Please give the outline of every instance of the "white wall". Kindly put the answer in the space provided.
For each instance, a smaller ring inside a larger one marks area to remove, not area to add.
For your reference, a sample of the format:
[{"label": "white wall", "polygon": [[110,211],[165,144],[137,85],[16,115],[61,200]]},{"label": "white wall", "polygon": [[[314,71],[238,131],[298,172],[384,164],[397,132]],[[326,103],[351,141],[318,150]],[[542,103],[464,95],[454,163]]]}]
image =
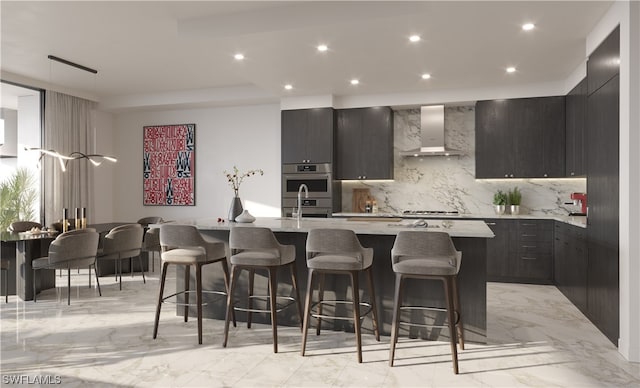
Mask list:
[{"label": "white wall", "polygon": [[[115,169],[118,184],[114,189],[113,220],[124,221],[135,221],[141,217],[155,215],[174,220],[185,218],[226,218],[233,193],[223,173],[224,170],[231,170],[235,164],[241,171],[260,168],[264,170],[264,176],[254,176],[244,181],[240,188],[240,196],[246,209],[255,216],[280,216],[280,178],[281,170],[280,141],[280,104],[174,110],[154,112],[136,112],[115,114],[113,122],[114,153],[118,160]],[[195,164],[196,206],[143,206],[142,169],[143,127],[148,125],[181,124],[196,123],[196,160]]]}]

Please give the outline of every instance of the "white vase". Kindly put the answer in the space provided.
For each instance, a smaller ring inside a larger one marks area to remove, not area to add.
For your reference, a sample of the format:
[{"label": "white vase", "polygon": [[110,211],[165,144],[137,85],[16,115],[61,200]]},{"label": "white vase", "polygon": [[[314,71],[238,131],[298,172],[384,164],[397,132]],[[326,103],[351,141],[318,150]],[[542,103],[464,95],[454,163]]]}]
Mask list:
[{"label": "white vase", "polygon": [[239,223],[249,223],[254,222],[256,218],[249,213],[248,210],[243,210],[243,212],[235,218],[235,221]]},{"label": "white vase", "polygon": [[494,205],[495,213],[498,215],[502,215],[505,213],[506,207],[505,205]]},{"label": "white vase", "polygon": [[513,215],[518,215],[520,211],[520,206],[518,205],[510,205],[510,213]]}]

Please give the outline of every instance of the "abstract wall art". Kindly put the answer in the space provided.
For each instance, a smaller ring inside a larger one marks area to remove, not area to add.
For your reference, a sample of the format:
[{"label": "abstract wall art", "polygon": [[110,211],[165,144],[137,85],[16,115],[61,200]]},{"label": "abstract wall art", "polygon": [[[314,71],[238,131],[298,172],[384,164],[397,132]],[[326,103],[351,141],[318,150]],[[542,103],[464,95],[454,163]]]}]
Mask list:
[{"label": "abstract wall art", "polygon": [[143,205],[174,206],[195,206],[195,124],[181,124],[179,125],[167,125],[145,126],[143,134]]}]

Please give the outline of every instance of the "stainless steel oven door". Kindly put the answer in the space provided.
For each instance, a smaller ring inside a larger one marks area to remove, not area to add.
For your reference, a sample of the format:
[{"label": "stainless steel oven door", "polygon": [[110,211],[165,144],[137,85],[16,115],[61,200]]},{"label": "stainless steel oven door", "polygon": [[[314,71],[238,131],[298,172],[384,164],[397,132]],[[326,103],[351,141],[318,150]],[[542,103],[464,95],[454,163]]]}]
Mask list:
[{"label": "stainless steel oven door", "polygon": [[303,174],[284,174],[282,181],[282,198],[297,198],[298,192],[301,185],[303,184],[307,185],[309,197],[316,198],[330,198],[332,194],[332,179],[331,174],[325,173],[307,173]]},{"label": "stainless steel oven door", "polygon": [[[324,218],[331,217],[332,212],[331,199],[327,198],[306,198],[302,197],[302,217],[320,217]],[[297,199],[291,198],[285,198],[283,201],[283,206],[282,213],[284,217],[291,217],[292,215],[293,209],[297,209]]]}]

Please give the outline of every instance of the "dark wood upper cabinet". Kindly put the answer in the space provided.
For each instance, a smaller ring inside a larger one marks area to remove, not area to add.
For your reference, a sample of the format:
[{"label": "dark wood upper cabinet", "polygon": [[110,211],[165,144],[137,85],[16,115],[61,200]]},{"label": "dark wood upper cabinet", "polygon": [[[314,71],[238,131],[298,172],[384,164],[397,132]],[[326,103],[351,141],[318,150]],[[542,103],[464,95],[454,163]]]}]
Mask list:
[{"label": "dark wood upper cabinet", "polygon": [[566,114],[565,139],[566,139],[565,150],[565,177],[584,176],[586,173],[585,152],[586,111],[588,87],[587,89],[587,78],[585,78],[567,94],[565,102]]},{"label": "dark wood upper cabinet", "polygon": [[513,148],[513,138],[512,133],[508,131],[507,119],[508,115],[507,106],[508,100],[495,100],[493,101],[477,101],[475,110],[476,118],[476,178],[503,178],[515,172],[509,171],[514,164],[513,153],[504,151]]},{"label": "dark wood upper cabinet", "polygon": [[617,74],[619,74],[620,62],[620,27],[618,26],[594,51],[589,57],[587,63],[588,94],[590,95],[605,84]]},{"label": "dark wood upper cabinet", "polygon": [[565,100],[564,96],[486,101],[478,101],[476,105],[476,178],[530,178],[563,177],[565,168]]},{"label": "dark wood upper cabinet", "polygon": [[335,115],[333,108],[314,108],[312,109],[286,110],[281,112],[282,158],[282,163],[333,163],[334,147]]},{"label": "dark wood upper cabinet", "polygon": [[336,152],[336,178],[343,180],[386,179],[393,179],[393,114],[390,107],[373,107],[367,108],[341,109],[337,111]]}]

